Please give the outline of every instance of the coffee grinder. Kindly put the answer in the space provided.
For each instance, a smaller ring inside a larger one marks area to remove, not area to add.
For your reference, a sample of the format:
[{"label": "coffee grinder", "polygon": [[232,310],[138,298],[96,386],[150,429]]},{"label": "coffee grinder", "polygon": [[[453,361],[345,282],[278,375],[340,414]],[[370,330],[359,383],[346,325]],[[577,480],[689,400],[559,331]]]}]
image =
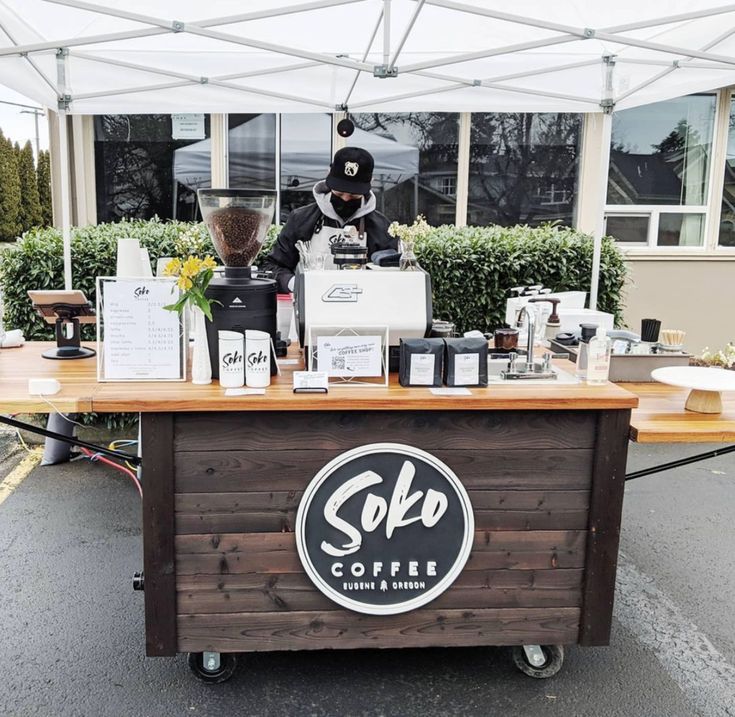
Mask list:
[{"label": "coffee grinder", "polygon": [[[275,345],[277,326],[277,293],[275,280],[253,277],[251,266],[261,248],[273,217],[276,197],[276,191],[228,189],[199,189],[197,193],[200,209],[216,250],[224,266],[224,271],[217,271],[204,296],[211,301],[213,321],[207,323],[207,335],[213,378],[219,378],[218,343],[218,331],[224,330],[244,333],[247,328],[269,332]],[[277,372],[275,357],[271,350],[271,376]]]}]

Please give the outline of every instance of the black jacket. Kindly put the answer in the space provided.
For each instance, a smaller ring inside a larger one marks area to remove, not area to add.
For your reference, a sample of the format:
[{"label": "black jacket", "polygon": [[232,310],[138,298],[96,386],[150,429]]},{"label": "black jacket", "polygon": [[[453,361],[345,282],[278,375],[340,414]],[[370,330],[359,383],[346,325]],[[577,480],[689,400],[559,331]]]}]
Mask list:
[{"label": "black jacket", "polygon": [[[263,263],[261,269],[273,271],[279,293],[288,293],[288,284],[299,261],[299,255],[296,246],[296,241],[310,242],[318,221],[322,220],[326,226],[337,226],[335,221],[323,215],[316,202],[292,211],[271,252]],[[373,252],[383,249],[397,249],[397,239],[388,234],[389,220],[377,210],[364,215],[367,238],[368,258]],[[360,218],[347,222],[359,227]]]}]

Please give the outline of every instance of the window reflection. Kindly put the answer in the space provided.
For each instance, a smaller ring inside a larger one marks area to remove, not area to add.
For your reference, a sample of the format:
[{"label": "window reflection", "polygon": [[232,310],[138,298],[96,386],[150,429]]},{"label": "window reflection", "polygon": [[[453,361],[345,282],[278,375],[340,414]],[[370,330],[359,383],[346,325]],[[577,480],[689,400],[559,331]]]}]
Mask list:
[{"label": "window reflection", "polygon": [[275,114],[229,114],[228,119],[228,136],[229,184],[230,188],[255,189],[275,189],[275,162],[276,118]]},{"label": "window reflection", "polygon": [[660,214],[659,219],[657,246],[701,246],[703,241],[704,215],[698,214],[668,213]]},{"label": "window reflection", "polygon": [[735,98],[731,98],[727,151],[722,201],[722,208],[719,232],[719,245],[726,247],[735,247]]},{"label": "window reflection", "polygon": [[283,114],[281,118],[281,167],[280,222],[285,222],[291,211],[314,201],[312,190],[316,183],[325,179],[328,173],[331,160],[331,137],[332,117],[327,114]]},{"label": "window reflection", "polygon": [[507,226],[519,223],[534,225],[556,220],[572,225],[576,187],[581,125],[581,115],[562,113],[472,113],[469,191],[467,223],[471,225],[485,225],[493,223]]},{"label": "window reflection", "polygon": [[365,113],[350,115],[356,126],[354,134],[347,140],[348,145],[363,147],[371,153],[375,160],[373,188],[377,201],[377,208],[391,220],[411,224],[418,214],[423,214],[430,225],[454,223],[456,214],[456,188],[459,114],[453,113],[427,113]]},{"label": "window reflection", "polygon": [[704,205],[706,201],[716,99],[713,94],[700,94],[678,98],[614,113],[607,204],[690,205]]},{"label": "window reflection", "polygon": [[[210,186],[211,176],[210,162],[211,148],[210,140],[173,140],[172,135],[172,115],[100,115],[94,117],[97,217],[99,222],[111,222],[126,218],[146,219],[157,216],[163,219],[174,218],[185,220],[200,220],[195,192],[197,188]],[[205,114],[205,138],[210,136],[209,116]]]}]

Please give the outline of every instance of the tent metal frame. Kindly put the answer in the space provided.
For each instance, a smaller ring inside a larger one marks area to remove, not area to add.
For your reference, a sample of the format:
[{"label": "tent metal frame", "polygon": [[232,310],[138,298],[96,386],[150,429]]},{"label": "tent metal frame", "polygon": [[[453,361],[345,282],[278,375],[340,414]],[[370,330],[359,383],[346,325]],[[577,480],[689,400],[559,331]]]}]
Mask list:
[{"label": "tent metal frame", "polygon": [[[334,55],[266,42],[216,29],[231,25],[354,4],[365,0],[319,0],[191,22],[162,18],[99,5],[83,0],[44,0],[49,3],[139,24],[140,28],[83,37],[69,37],[19,45],[4,26],[0,28],[13,44],[0,48],[0,58],[14,56],[23,58],[58,98],[59,124],[61,207],[66,288],[71,288],[68,132],[66,118],[76,101],[199,85],[302,104],[317,110],[342,111],[364,109],[412,98],[455,91],[469,87],[557,99],[579,104],[580,111],[602,113],[600,160],[604,168],[609,161],[612,115],[616,104],[681,69],[733,69],[735,57],[711,52],[717,45],[735,33],[731,28],[702,47],[693,49],[631,37],[627,33],[722,15],[735,11],[733,4],[600,28],[578,27],[468,4],[454,0],[416,0],[412,15],[392,48],[391,0],[383,0],[370,40],[359,61],[345,54]],[[71,52],[71,48],[102,45],[119,41],[169,34],[186,33],[221,43],[296,58],[302,62],[238,73],[207,77],[104,57],[94,53]],[[399,66],[397,62],[425,6],[437,7],[549,32],[549,36],[520,43],[441,57]],[[430,70],[469,62],[592,39],[617,46],[617,57],[609,48],[597,59],[537,68],[490,78],[453,76]],[[243,84],[239,81],[276,73],[306,70],[325,66],[354,70],[356,74],[342,102],[335,105],[305,97]],[[69,57],[169,78],[171,82],[76,94],[69,85]],[[573,68],[599,66],[605,70],[601,98],[582,97],[507,83]],[[386,79],[412,74],[442,84],[417,91],[382,96],[349,104],[362,73]],[[662,68],[660,72],[615,96],[613,74],[616,62]],[[594,246],[590,306],[596,307],[607,178],[601,175],[597,189],[599,207]],[[32,55],[55,52],[57,60],[57,82],[48,78]],[[626,47],[675,56],[671,62],[657,58],[625,58]],[[368,62],[382,25],[382,65]]]}]

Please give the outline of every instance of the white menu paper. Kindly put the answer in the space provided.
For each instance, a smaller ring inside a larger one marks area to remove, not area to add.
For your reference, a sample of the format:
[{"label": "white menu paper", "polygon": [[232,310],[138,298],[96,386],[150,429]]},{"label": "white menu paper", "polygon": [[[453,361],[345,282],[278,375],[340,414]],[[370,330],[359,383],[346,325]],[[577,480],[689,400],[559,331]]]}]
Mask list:
[{"label": "white menu paper", "polygon": [[182,380],[182,346],[179,314],[162,308],[177,301],[178,291],[174,290],[174,281],[134,279],[105,280],[103,299],[104,350],[103,380]]}]

